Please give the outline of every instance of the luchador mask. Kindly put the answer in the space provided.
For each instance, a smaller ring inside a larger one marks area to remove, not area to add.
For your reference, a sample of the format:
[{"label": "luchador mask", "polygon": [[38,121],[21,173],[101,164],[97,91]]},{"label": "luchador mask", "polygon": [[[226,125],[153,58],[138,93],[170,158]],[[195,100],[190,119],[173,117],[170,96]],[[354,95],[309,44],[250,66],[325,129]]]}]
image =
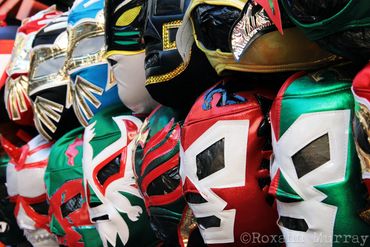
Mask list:
[{"label": "luchador mask", "polygon": [[143,0],[106,0],[105,15],[106,13],[106,23],[105,27],[106,35],[107,51],[106,55],[111,66],[118,88],[119,97],[124,104],[135,113],[149,113],[154,109],[157,104],[152,98],[145,87],[145,72],[144,68],[145,50],[143,38],[143,31],[146,14],[146,7]]},{"label": "luchador mask", "polygon": [[179,115],[173,109],[163,106],[159,106],[146,118],[135,141],[136,148],[134,162],[134,172],[139,187],[144,198],[146,208],[149,215],[152,227],[159,239],[163,240],[165,246],[186,246],[191,233],[196,227],[191,210],[187,207],[183,196],[179,172],[180,159],[179,155],[180,137],[180,120]]},{"label": "luchador mask", "polygon": [[49,161],[45,174],[45,182],[50,206],[49,215],[51,217],[50,228],[51,232],[57,236],[59,244],[71,247],[95,247],[102,246],[98,233],[90,220],[88,210],[87,202],[83,184],[82,159],[82,155],[83,139],[82,141],[83,128],[77,128],[67,133],[56,142],[51,149]]},{"label": "luchador mask", "polygon": [[[120,102],[117,89],[116,83],[113,79],[107,61],[102,57],[105,53],[104,20],[104,0],[77,0],[72,8],[68,17],[68,44],[66,66],[70,77],[70,81],[72,89],[72,100],[75,113],[78,119],[83,126],[87,126],[89,120],[93,117],[95,113],[109,106]],[[67,107],[72,103],[67,102]]]},{"label": "luchador mask", "polygon": [[275,72],[301,70],[317,68],[336,60],[336,56],[324,51],[316,44],[305,37],[304,33],[291,23],[283,13],[282,18],[282,26],[284,30],[283,36],[277,29],[277,28],[269,17],[266,10],[254,0],[248,0],[238,20],[235,22],[230,35],[230,46],[233,54],[237,61],[241,62],[244,66],[243,70],[251,72]]},{"label": "luchador mask", "polygon": [[21,148],[17,148],[4,138],[1,140],[3,147],[11,158],[7,168],[6,182],[8,195],[16,204],[14,211],[19,227],[24,230],[24,233],[28,241],[34,246],[58,246],[54,235],[50,234],[48,230],[49,229],[48,206],[46,199],[45,183],[43,179],[49,156],[51,144],[38,135]]},{"label": "luchador mask", "polygon": [[276,224],[277,214],[267,193],[269,182],[268,169],[271,146],[269,140],[269,133],[268,112],[274,96],[271,92],[247,88],[245,81],[226,81],[222,81],[199,97],[185,120],[181,134],[181,161],[180,172],[185,197],[196,218],[201,233],[206,244],[214,246],[275,246],[274,240],[270,239],[264,243],[258,242],[246,242],[242,234],[279,235],[279,230]]},{"label": "luchador mask", "polygon": [[[361,163],[362,171],[362,177],[364,182],[367,187],[368,193],[370,195],[370,144],[369,140],[370,132],[370,94],[368,89],[370,85],[370,65],[368,64],[363,70],[359,72],[353,81],[353,87],[352,91],[355,99],[355,112],[356,116],[354,120],[353,126],[354,130],[355,141],[357,153]],[[367,210],[361,213],[361,217],[370,224],[370,205],[368,205]],[[370,196],[368,198],[370,204]]]},{"label": "luchador mask", "polygon": [[135,117],[128,115],[121,115],[129,110],[116,107],[114,108],[108,108],[96,114],[87,127],[84,134],[83,157],[83,163],[84,181],[91,220],[95,225],[103,242],[104,247],[111,246],[155,246],[158,244],[150,227],[143,200],[136,185],[132,168],[132,153],[134,145],[134,139],[141,125],[141,121]]},{"label": "luchador mask", "polygon": [[332,68],[309,74],[298,73],[289,78],[282,87],[271,109],[272,139],[274,158],[271,165],[271,175],[273,179],[269,191],[276,196],[279,216],[278,224],[284,235],[288,246],[341,246],[347,241],[342,238],[338,238],[334,236],[364,236],[369,234],[370,226],[361,220],[358,214],[365,206],[365,188],[361,183],[360,166],[352,136],[351,122],[353,115],[354,100],[350,90],[353,73],[348,73],[341,68]]},{"label": "luchador mask", "polygon": [[368,0],[340,0],[336,1],[314,0],[299,0],[295,1],[281,0],[281,4],[291,19],[297,26],[303,30],[308,38],[317,42],[323,47],[336,54],[355,60],[367,61],[370,57],[370,6]]},{"label": "luchador mask", "polygon": [[[219,74],[226,70],[249,72],[277,72],[310,68],[319,66],[332,60],[334,56],[321,50],[318,46],[306,39],[301,31],[296,28],[289,28],[285,30],[283,36],[274,28],[263,9],[252,0],[225,1],[215,0],[199,0],[192,1],[185,15],[183,27],[180,28],[179,34],[177,39],[181,55],[186,58],[188,48],[194,39],[199,48],[204,51],[213,66]],[[230,32],[231,34],[231,51],[229,46]],[[234,61],[233,54],[234,53],[238,61]]]},{"label": "luchador mask", "polygon": [[[9,196],[7,192],[6,181],[6,172],[8,164],[10,159],[6,152],[0,144],[0,242],[6,245],[14,245],[20,246],[25,243],[27,243],[26,239],[23,235],[23,231],[18,227],[16,219],[14,215],[15,203]],[[28,134],[34,134],[29,128],[25,128],[25,126],[21,126],[17,125],[12,121],[7,118],[7,113],[3,109],[5,105],[1,104],[5,102],[0,102],[0,117],[1,121],[0,126],[0,138],[4,138],[11,141],[14,145],[21,146],[33,138]],[[30,131],[29,133],[25,131]]]},{"label": "luchador mask", "polygon": [[25,20],[23,24],[18,30],[12,54],[11,61],[7,70],[8,78],[6,82],[5,95],[4,99],[8,113],[10,119],[24,125],[33,125],[33,115],[30,100],[27,93],[29,80],[28,75],[30,67],[30,54],[32,46],[32,43],[37,32],[39,30],[55,17],[61,13],[56,11],[54,6],[50,8],[42,11],[28,19]]},{"label": "luchador mask", "polygon": [[69,79],[64,66],[66,58],[66,54],[68,43],[68,38],[66,30],[67,24],[68,12],[55,19],[37,33],[33,42],[33,48],[31,56],[31,64],[29,76],[29,84],[28,93],[33,102],[34,120],[36,128],[43,137],[49,140],[57,139],[63,135],[67,131],[79,126],[79,122],[74,114],[72,107],[66,108],[67,97],[71,97],[69,85],[68,81]]},{"label": "luchador mask", "polygon": [[14,203],[10,202],[7,191],[6,184],[6,171],[9,160],[9,157],[4,150],[0,144],[0,242],[7,245],[16,245],[22,242],[25,242],[26,240],[23,236],[23,232],[19,228],[16,222],[14,215]]},{"label": "luchador mask", "polygon": [[183,17],[190,1],[170,0],[163,1],[155,0],[150,0],[148,3],[148,15],[145,26],[144,37],[146,48],[145,68],[146,76],[146,86],[151,95],[159,102],[164,105],[182,109],[189,110],[198,96],[218,80],[216,73],[208,61],[204,53],[198,49],[194,44],[191,48],[190,62],[184,63],[177,49],[176,40],[177,29],[181,26]]}]

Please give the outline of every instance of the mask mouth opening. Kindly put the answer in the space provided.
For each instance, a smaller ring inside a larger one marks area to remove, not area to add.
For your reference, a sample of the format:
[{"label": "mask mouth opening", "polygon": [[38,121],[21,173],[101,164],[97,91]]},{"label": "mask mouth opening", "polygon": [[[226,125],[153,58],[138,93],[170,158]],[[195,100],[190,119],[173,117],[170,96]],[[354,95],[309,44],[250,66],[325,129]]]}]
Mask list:
[{"label": "mask mouth opening", "polygon": [[104,215],[91,218],[91,221],[96,223],[97,222],[108,221],[109,219],[109,218],[108,214],[104,214]]},{"label": "mask mouth opening", "polygon": [[278,222],[279,226],[286,228],[290,230],[303,232],[307,232],[309,228],[307,223],[304,219],[294,218],[295,217],[280,216]]},{"label": "mask mouth opening", "polygon": [[189,192],[185,192],[185,198],[188,203],[192,204],[196,204],[207,203],[207,199],[206,201],[199,193]]}]

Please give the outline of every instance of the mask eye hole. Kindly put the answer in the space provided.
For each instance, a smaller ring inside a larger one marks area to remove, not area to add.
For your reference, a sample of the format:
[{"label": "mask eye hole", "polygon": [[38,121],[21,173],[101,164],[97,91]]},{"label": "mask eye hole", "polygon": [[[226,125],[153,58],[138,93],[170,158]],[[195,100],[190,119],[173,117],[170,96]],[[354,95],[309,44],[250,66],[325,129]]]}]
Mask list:
[{"label": "mask eye hole", "polygon": [[120,167],[121,155],[118,156],[101,168],[97,174],[97,178],[100,184],[102,185],[113,175],[119,173],[120,169]]},{"label": "mask eye hole", "polygon": [[222,169],[225,168],[224,149],[224,138],[223,138],[213,144],[203,151],[196,156],[197,174],[198,179],[201,180]]},{"label": "mask eye hole", "polygon": [[48,215],[48,212],[49,206],[47,202],[48,201],[42,201],[44,202],[30,204],[30,207],[36,212],[43,215]]},{"label": "mask eye hole", "polygon": [[328,134],[324,134],[307,145],[292,156],[292,159],[297,173],[298,179],[305,175],[311,172],[319,167],[323,165],[330,160],[330,155],[329,136]]},{"label": "mask eye hole", "polygon": [[34,72],[32,76],[32,79],[36,79],[37,78],[46,76],[54,74],[57,74],[62,68],[65,62],[66,57],[65,56],[62,56],[50,59],[49,59],[41,63],[36,67]]},{"label": "mask eye hole", "polygon": [[75,211],[81,208],[83,203],[82,196],[80,193],[78,194],[62,204],[61,207],[62,215],[64,218]]},{"label": "mask eye hole", "polygon": [[74,48],[72,54],[72,58],[78,58],[85,57],[89,55],[93,55],[97,53],[102,49],[105,47],[105,37],[102,35],[98,35],[100,36],[85,38],[78,42]]},{"label": "mask eye hole", "polygon": [[149,196],[156,195],[160,195],[167,194],[173,191],[179,186],[180,182],[179,168],[176,166],[171,169],[154,180],[150,183],[147,189],[147,193]]}]

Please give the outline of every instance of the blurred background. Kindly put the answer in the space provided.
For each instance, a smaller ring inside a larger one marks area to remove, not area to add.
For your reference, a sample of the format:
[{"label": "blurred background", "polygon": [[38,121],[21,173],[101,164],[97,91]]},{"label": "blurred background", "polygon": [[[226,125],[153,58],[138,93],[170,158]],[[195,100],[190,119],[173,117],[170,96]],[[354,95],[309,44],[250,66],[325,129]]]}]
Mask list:
[{"label": "blurred background", "polygon": [[69,7],[73,5],[74,0],[40,0],[36,1],[30,0],[0,0],[0,26],[11,25],[9,26],[16,25],[20,25],[21,21],[29,16],[31,16],[37,12],[50,6],[55,4],[59,10],[64,11],[68,10]]}]

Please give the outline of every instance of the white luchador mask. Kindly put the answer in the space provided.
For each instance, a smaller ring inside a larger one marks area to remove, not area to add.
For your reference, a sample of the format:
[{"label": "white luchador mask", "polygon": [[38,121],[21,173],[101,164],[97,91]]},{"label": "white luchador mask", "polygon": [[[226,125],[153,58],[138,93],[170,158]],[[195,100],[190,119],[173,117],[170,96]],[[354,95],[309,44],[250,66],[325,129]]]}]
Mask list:
[{"label": "white luchador mask", "polygon": [[146,9],[143,0],[122,0],[118,1],[112,0],[108,0],[105,7],[106,21],[105,30],[107,34],[106,36],[107,50],[106,56],[112,68],[114,79],[117,83],[119,96],[122,102],[135,113],[149,113],[155,108],[158,103],[150,96],[145,86],[145,71],[144,67],[145,53],[145,49],[143,39],[143,32],[146,14]]},{"label": "white luchador mask", "polygon": [[47,142],[39,135],[20,148],[16,148],[6,140],[2,138],[2,144],[4,148],[8,153],[11,158],[7,168],[7,188],[10,198],[15,201],[16,206],[14,211],[19,227],[24,230],[25,235],[27,239],[32,245],[37,247],[48,246],[58,246],[54,235],[50,234],[48,227],[49,223],[48,210],[49,207],[46,200],[46,192],[44,180],[44,175],[52,143]]}]

